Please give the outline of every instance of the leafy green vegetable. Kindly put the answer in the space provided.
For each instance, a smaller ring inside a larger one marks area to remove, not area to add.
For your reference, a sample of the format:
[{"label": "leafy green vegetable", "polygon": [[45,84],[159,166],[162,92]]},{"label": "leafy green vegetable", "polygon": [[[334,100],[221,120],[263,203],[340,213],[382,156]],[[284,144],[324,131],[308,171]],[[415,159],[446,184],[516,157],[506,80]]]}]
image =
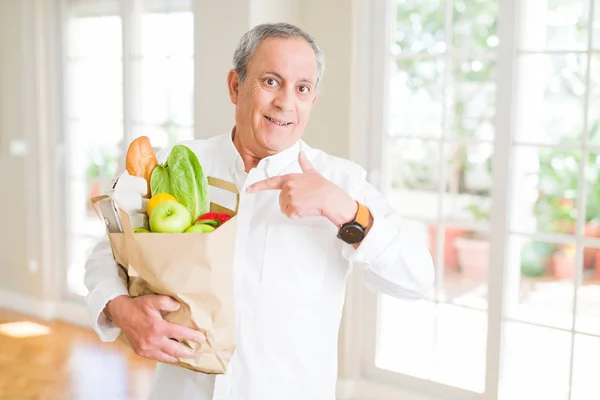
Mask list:
[{"label": "leafy green vegetable", "polygon": [[153,196],[159,193],[170,193],[170,180],[168,171],[168,167],[167,163],[165,163],[160,165],[156,166],[151,175],[151,195]]},{"label": "leafy green vegetable", "polygon": [[205,176],[201,165],[196,156],[187,146],[181,145],[175,145],[171,151],[167,159],[168,169],[168,174],[170,181],[170,193],[176,198],[178,202],[186,207],[192,215],[194,221],[209,210],[208,193],[208,182]]}]

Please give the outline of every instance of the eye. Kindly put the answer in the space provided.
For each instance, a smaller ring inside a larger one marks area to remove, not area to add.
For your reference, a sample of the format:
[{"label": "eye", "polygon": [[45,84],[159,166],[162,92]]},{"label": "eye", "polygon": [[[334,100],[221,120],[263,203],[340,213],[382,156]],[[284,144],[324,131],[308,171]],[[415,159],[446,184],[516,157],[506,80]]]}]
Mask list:
[{"label": "eye", "polygon": [[269,86],[274,86],[278,83],[277,82],[275,79],[271,78],[267,78],[263,81]]},{"label": "eye", "polygon": [[310,87],[305,85],[301,85],[303,86],[299,86],[298,89],[300,93],[305,94],[310,92]]}]

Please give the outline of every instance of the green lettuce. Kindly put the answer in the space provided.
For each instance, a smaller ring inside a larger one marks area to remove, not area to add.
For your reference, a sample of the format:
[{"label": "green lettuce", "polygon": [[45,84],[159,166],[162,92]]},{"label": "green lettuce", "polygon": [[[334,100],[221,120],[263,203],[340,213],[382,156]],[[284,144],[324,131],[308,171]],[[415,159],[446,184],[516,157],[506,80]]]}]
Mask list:
[{"label": "green lettuce", "polygon": [[[208,186],[208,182],[201,165],[197,157],[187,146],[181,145],[175,145],[171,151],[167,160],[170,194],[174,196],[180,204],[184,205],[190,212],[193,217],[193,221],[196,221],[199,216],[209,211]],[[157,179],[157,187],[164,184]]]},{"label": "green lettuce", "polygon": [[167,163],[166,163],[156,166],[151,175],[151,195],[153,196],[159,193],[170,193],[170,180]]}]

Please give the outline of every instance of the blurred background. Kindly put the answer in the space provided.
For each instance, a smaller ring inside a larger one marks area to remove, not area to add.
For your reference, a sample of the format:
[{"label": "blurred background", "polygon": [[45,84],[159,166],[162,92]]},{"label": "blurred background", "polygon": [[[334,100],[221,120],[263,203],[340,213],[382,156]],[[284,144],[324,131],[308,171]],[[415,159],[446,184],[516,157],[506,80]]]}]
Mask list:
[{"label": "blurred background", "polygon": [[[121,346],[100,344],[88,327],[83,280],[85,259],[104,231],[88,200],[103,191],[123,166],[127,145],[136,136],[147,135],[157,149],[180,140],[208,137],[231,130],[234,110],[229,101],[225,81],[236,43],[244,32],[260,22],[288,21],[308,30],[324,50],[326,63],[323,90],[304,138],[311,145],[360,163],[369,171],[369,178],[405,216],[407,225],[429,246],[436,268],[436,284],[424,300],[403,301],[365,291],[358,276],[351,276],[340,338],[339,399],[417,399],[600,400],[600,230],[600,1],[588,0],[4,0],[0,2],[0,195],[0,376],[0,398],[112,399],[143,398],[153,367]],[[41,358],[47,348],[59,349],[61,353]],[[113,389],[107,397],[96,394],[109,385]],[[100,364],[102,374],[87,371]]]}]

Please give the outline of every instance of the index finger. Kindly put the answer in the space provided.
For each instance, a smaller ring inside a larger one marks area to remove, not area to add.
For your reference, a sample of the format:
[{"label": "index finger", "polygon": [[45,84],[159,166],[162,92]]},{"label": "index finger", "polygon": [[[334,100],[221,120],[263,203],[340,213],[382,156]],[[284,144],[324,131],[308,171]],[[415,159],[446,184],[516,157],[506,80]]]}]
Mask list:
[{"label": "index finger", "polygon": [[187,340],[196,342],[199,344],[204,344],[206,341],[206,336],[201,332],[197,330],[173,323],[168,323],[168,326],[166,330],[166,333],[169,338],[180,340]]},{"label": "index finger", "polygon": [[255,183],[249,186],[246,190],[249,193],[254,193],[259,192],[265,190],[274,190],[281,189],[284,182],[287,176],[274,176],[261,181]]}]

